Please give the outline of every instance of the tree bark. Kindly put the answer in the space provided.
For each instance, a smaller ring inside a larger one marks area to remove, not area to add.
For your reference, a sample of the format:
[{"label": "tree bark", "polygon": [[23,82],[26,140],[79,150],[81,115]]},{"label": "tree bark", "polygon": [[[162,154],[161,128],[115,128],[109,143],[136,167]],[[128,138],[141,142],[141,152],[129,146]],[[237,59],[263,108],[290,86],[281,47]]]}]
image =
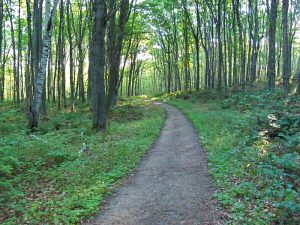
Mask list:
[{"label": "tree bark", "polygon": [[288,16],[289,0],[283,0],[282,3],[282,19],[283,39],[283,63],[282,67],[283,81],[283,85],[285,93],[289,93],[290,91],[290,86],[289,82],[291,73],[291,69],[289,61],[290,61],[291,56],[289,48],[289,41],[288,22]]},{"label": "tree bark", "polygon": [[[189,62],[190,58],[189,47],[188,27],[188,23],[189,17],[187,9],[185,4],[184,9],[184,18],[183,22],[184,28],[183,26],[184,32],[184,75],[185,73],[184,80],[184,89],[185,91],[189,89],[190,87],[190,75]],[[186,2],[183,3],[186,4]]]},{"label": "tree bark", "polygon": [[233,30],[233,63],[233,87],[234,91],[236,91],[238,83],[237,72],[237,43],[236,26],[236,20],[235,5],[234,1],[232,1],[233,19],[233,26],[232,24]]},{"label": "tree bark", "polygon": [[71,5],[70,0],[68,0],[67,3],[67,23],[68,31],[69,49],[69,60],[70,68],[69,66],[70,74],[70,89],[71,111],[74,111],[74,94],[75,90],[74,81],[74,75],[73,77],[74,72],[73,67],[74,69],[73,60],[74,62],[73,55],[73,41],[71,27],[71,18],[70,14],[72,13],[71,10]]},{"label": "tree bark", "polygon": [[[2,48],[3,32],[3,0],[0,0],[0,67],[2,68]],[[0,101],[3,101],[4,99],[4,74],[0,68]]]},{"label": "tree bark", "polygon": [[274,89],[275,87],[275,73],[276,75],[275,66],[275,45],[276,39],[275,41],[276,33],[276,26],[277,12],[277,8],[278,4],[277,0],[271,0],[271,7],[269,15],[269,53],[267,71],[268,82],[268,86],[270,89]]},{"label": "tree bark", "polygon": [[300,95],[300,55],[299,53],[298,60],[298,66],[297,69],[298,67],[297,72],[297,94]]},{"label": "tree bark", "polygon": [[19,87],[19,78],[17,72],[17,61],[16,50],[15,33],[14,26],[12,18],[12,13],[13,8],[11,0],[10,3],[9,15],[11,34],[11,38],[13,53],[13,71],[14,83],[13,97],[14,101],[16,104],[18,106],[20,102]]},{"label": "tree bark", "polygon": [[39,118],[39,111],[41,100],[44,85],[45,79],[45,73],[47,65],[51,40],[51,36],[53,27],[53,20],[56,10],[58,2],[58,0],[54,0],[53,8],[51,14],[47,23],[47,27],[44,36],[43,41],[42,56],[40,60],[40,64],[39,71],[36,78],[35,83],[34,94],[34,98],[32,107],[30,108],[30,112],[28,124],[28,128],[32,131],[34,131],[38,128]]},{"label": "tree bark", "polygon": [[[107,101],[107,106],[109,107],[116,104],[117,100],[117,88],[119,77],[119,71],[121,56],[122,47],[124,36],[124,32],[125,26],[128,21],[130,13],[130,11],[129,0],[121,0],[120,7],[120,11],[118,27],[117,39],[116,40],[114,50],[112,55],[111,62],[109,70],[109,87]],[[111,27],[112,30],[115,27]],[[113,1],[115,0],[111,0],[109,1]],[[112,41],[114,40],[110,40],[108,41]]]},{"label": "tree bark", "polygon": [[93,82],[92,83],[92,97],[93,119],[93,123],[92,128],[97,131],[100,131],[106,129],[106,115],[105,82],[104,78],[105,60],[105,40],[106,18],[106,4],[104,0],[94,0],[94,15],[93,42],[93,46],[91,56],[93,57],[90,59],[91,65],[91,74]]},{"label": "tree bark", "polygon": [[245,35],[243,35],[243,29],[240,17],[240,9],[239,11],[240,5],[240,0],[235,0],[236,2],[235,8],[236,12],[237,26],[238,24],[239,39],[240,57],[240,62],[241,60],[240,67],[241,67],[240,74],[242,89],[243,92],[245,89],[245,63],[246,59],[244,42],[243,39]]},{"label": "tree bark", "polygon": [[217,87],[218,91],[221,91],[222,89],[222,75],[223,57],[222,45],[221,32],[221,26],[222,22],[221,21],[222,17],[221,12],[221,0],[218,0],[218,10],[217,14],[218,14],[216,25],[217,30],[218,44],[218,76]]}]

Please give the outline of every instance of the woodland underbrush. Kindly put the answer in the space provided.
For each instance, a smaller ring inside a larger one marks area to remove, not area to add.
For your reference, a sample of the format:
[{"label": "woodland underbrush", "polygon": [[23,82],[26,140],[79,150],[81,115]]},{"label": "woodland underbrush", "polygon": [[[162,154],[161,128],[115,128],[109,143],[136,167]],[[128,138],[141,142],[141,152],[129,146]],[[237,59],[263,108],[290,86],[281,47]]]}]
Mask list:
[{"label": "woodland underbrush", "polygon": [[66,110],[59,111],[51,107],[47,116],[43,117],[38,132],[29,134],[26,129],[26,117],[24,111],[17,109],[10,103],[1,103],[0,122],[0,224],[73,224],[78,223],[83,219],[89,217],[99,210],[99,206],[104,196],[109,195],[128,173],[137,166],[138,162],[158,135],[163,122],[164,115],[162,109],[139,98],[126,100],[120,101],[118,106],[109,112],[109,122],[107,131],[102,133],[93,133],[91,129],[91,114],[88,105],[79,107],[73,112]]},{"label": "woodland underbrush", "polygon": [[182,110],[198,130],[203,145],[206,150],[209,163],[209,171],[218,190],[214,196],[218,201],[224,210],[223,216],[229,224],[300,224],[300,96],[286,95],[280,90],[272,91],[265,90],[231,95],[224,98],[215,93],[210,92],[188,93],[182,93],[170,95],[168,102]]}]

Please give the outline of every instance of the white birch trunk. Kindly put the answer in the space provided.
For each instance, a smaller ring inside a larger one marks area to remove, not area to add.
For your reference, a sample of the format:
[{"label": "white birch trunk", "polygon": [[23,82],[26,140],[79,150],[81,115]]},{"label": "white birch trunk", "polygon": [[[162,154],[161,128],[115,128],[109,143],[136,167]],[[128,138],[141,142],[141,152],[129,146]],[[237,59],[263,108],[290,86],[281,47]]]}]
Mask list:
[{"label": "white birch trunk", "polygon": [[50,0],[45,0],[45,17],[44,22],[45,20],[44,27],[44,31],[46,31],[47,27],[48,19],[49,21],[51,10],[50,12],[51,2]]},{"label": "white birch trunk", "polygon": [[43,39],[42,49],[42,53],[40,62],[40,66],[38,72],[35,82],[34,97],[33,105],[30,110],[30,114],[28,126],[30,130],[35,130],[38,128],[39,116],[39,110],[41,102],[43,90],[43,88],[45,80],[45,75],[48,59],[50,47],[52,30],[53,26],[53,18],[55,14],[59,0],[54,0],[53,8],[45,26],[45,33]]}]

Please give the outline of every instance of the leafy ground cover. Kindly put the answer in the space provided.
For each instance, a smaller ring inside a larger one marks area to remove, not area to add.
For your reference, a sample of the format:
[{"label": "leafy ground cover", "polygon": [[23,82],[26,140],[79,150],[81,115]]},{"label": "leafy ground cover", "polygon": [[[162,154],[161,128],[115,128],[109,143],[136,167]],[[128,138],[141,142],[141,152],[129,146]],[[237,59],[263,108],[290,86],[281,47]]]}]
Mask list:
[{"label": "leafy ground cover", "polygon": [[110,194],[126,175],[135,168],[143,155],[157,136],[163,123],[163,111],[151,103],[136,98],[129,101],[121,101],[119,106],[110,112],[110,121],[106,132],[98,134],[91,132],[91,118],[88,106],[79,108],[75,112],[50,110],[49,115],[42,120],[39,133],[27,134],[26,129],[26,119],[24,114],[21,110],[13,108],[11,104],[5,103],[1,104],[0,122],[0,224],[77,224],[81,219],[90,217],[97,210],[104,196]]},{"label": "leafy ground cover", "polygon": [[171,96],[168,102],[182,110],[197,128],[202,142],[206,150],[209,163],[209,169],[218,191],[214,196],[225,210],[224,216],[230,224],[300,224],[300,218],[300,136],[300,98],[292,95],[284,97],[282,91],[260,91],[255,93],[237,94],[221,100],[216,94],[209,92],[189,94],[184,93]]}]

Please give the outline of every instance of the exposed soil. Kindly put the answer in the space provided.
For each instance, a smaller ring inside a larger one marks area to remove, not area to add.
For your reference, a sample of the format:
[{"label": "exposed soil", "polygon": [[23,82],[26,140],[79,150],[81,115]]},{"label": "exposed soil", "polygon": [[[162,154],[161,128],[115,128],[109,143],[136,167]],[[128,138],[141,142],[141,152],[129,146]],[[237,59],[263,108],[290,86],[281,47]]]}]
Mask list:
[{"label": "exposed soil", "polygon": [[126,182],[108,201],[102,208],[101,212],[89,224],[118,225],[189,225],[220,224],[220,218],[213,202],[209,199],[213,191],[207,169],[207,163],[205,159],[205,155],[200,145],[198,135],[191,124],[179,110],[169,105],[161,104],[166,111],[166,119],[165,124],[158,139],[147,155],[142,161],[136,172]]}]

